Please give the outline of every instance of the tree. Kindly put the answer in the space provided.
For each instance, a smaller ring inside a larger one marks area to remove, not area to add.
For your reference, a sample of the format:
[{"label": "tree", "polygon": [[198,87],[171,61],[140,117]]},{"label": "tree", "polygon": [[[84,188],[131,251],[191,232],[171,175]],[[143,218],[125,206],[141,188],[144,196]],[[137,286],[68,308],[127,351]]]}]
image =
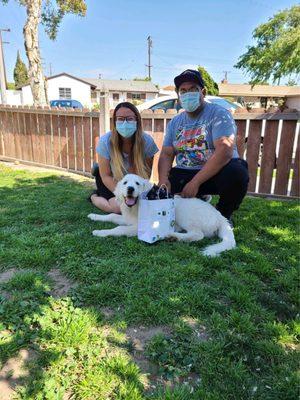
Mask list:
[{"label": "tree", "polygon": [[[41,22],[44,26],[46,32],[51,40],[55,40],[59,26],[65,14],[71,13],[76,15],[83,16],[86,14],[86,7],[85,0],[16,0],[20,6],[25,6],[27,14],[27,19],[23,29],[26,54],[28,59],[29,67],[28,74],[35,106],[45,105],[48,103],[47,94],[46,83],[42,67],[39,45],[38,29]],[[6,4],[10,0],[0,0],[0,2]]]},{"label": "tree", "polygon": [[240,56],[238,62],[235,67],[243,70],[250,74],[251,83],[256,84],[261,81],[267,81],[271,79],[279,84],[281,78],[291,74],[296,74],[300,72],[300,5],[295,5],[289,9],[283,10],[276,14],[265,23],[258,26],[253,32],[253,37],[258,43],[253,46],[248,46],[247,52]]},{"label": "tree", "polygon": [[147,77],[141,78],[143,77],[136,77],[132,79],[135,81],[147,81],[145,82],[151,81],[151,78]]},{"label": "tree", "polygon": [[28,73],[27,68],[25,64],[21,59],[19,51],[18,50],[16,64],[14,70],[14,76],[15,86],[18,87],[28,83]]},{"label": "tree", "polygon": [[204,81],[207,94],[212,95],[218,95],[219,91],[218,84],[214,81],[210,75],[206,70],[204,67],[198,66],[198,70],[201,74]]}]

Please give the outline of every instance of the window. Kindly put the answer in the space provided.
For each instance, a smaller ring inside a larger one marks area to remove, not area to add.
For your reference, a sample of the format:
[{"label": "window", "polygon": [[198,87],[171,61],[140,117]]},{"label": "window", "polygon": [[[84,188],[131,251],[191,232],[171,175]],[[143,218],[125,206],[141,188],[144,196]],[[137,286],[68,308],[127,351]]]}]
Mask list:
[{"label": "window", "polygon": [[71,93],[71,88],[59,88],[59,99],[70,99],[72,98]]},{"label": "window", "polygon": [[119,101],[119,93],[113,93],[113,100],[115,101]]},{"label": "window", "polygon": [[135,100],[141,100],[142,96],[141,98],[141,93],[132,93],[132,99]]},{"label": "window", "polygon": [[163,101],[149,108],[152,110],[161,109],[165,111],[169,109],[173,109],[174,107],[174,100],[166,100],[168,101]]}]

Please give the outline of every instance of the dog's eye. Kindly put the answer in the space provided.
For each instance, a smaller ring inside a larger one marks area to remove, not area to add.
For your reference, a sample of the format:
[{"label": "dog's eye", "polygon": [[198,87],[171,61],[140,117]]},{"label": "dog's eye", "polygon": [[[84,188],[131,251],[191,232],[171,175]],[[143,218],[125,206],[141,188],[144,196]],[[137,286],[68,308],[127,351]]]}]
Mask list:
[{"label": "dog's eye", "polygon": [[123,185],[126,185],[127,183],[127,181],[125,181],[124,180]]},{"label": "dog's eye", "polygon": [[140,185],[140,183],[138,182],[135,183],[138,185]]}]

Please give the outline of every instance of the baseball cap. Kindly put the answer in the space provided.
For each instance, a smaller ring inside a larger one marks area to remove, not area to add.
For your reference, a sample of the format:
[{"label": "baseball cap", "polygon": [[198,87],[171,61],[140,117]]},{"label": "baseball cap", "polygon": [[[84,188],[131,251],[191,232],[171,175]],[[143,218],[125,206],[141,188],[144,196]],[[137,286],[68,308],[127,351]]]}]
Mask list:
[{"label": "baseball cap", "polygon": [[181,84],[185,82],[194,82],[200,85],[202,89],[203,88],[205,87],[204,82],[202,77],[199,71],[190,69],[188,69],[184,71],[179,75],[174,78],[174,82],[177,90]]}]

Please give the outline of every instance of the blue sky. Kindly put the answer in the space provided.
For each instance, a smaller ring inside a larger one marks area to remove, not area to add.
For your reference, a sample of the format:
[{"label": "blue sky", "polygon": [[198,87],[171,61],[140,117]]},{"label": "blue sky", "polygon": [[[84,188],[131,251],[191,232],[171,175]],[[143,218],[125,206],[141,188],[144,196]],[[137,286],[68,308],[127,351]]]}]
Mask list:
[{"label": "blue sky", "polygon": [[[62,23],[56,41],[51,41],[40,26],[40,44],[46,76],[49,74],[49,64],[52,63],[52,73],[67,72],[76,76],[97,78],[100,73],[103,79],[128,79],[147,76],[147,38],[150,34],[153,40],[152,59],[152,81],[162,86],[173,84],[173,77],[184,69],[198,65],[204,66],[218,83],[224,76],[224,71],[229,71],[228,78],[230,83],[244,83],[248,81],[247,77],[233,67],[239,57],[252,42],[252,32],[257,25],[266,21],[278,11],[291,6],[296,2],[283,0],[243,0],[239,2],[235,0],[125,0],[87,0],[87,17],[66,16]],[[11,42],[4,45],[6,67],[8,80],[13,82],[13,70],[16,59],[17,50],[20,50],[23,61],[27,62],[24,47],[22,31],[26,16],[25,11],[15,0],[10,0],[7,6],[0,4],[0,28],[11,28],[11,33],[3,33],[3,40]]]}]

